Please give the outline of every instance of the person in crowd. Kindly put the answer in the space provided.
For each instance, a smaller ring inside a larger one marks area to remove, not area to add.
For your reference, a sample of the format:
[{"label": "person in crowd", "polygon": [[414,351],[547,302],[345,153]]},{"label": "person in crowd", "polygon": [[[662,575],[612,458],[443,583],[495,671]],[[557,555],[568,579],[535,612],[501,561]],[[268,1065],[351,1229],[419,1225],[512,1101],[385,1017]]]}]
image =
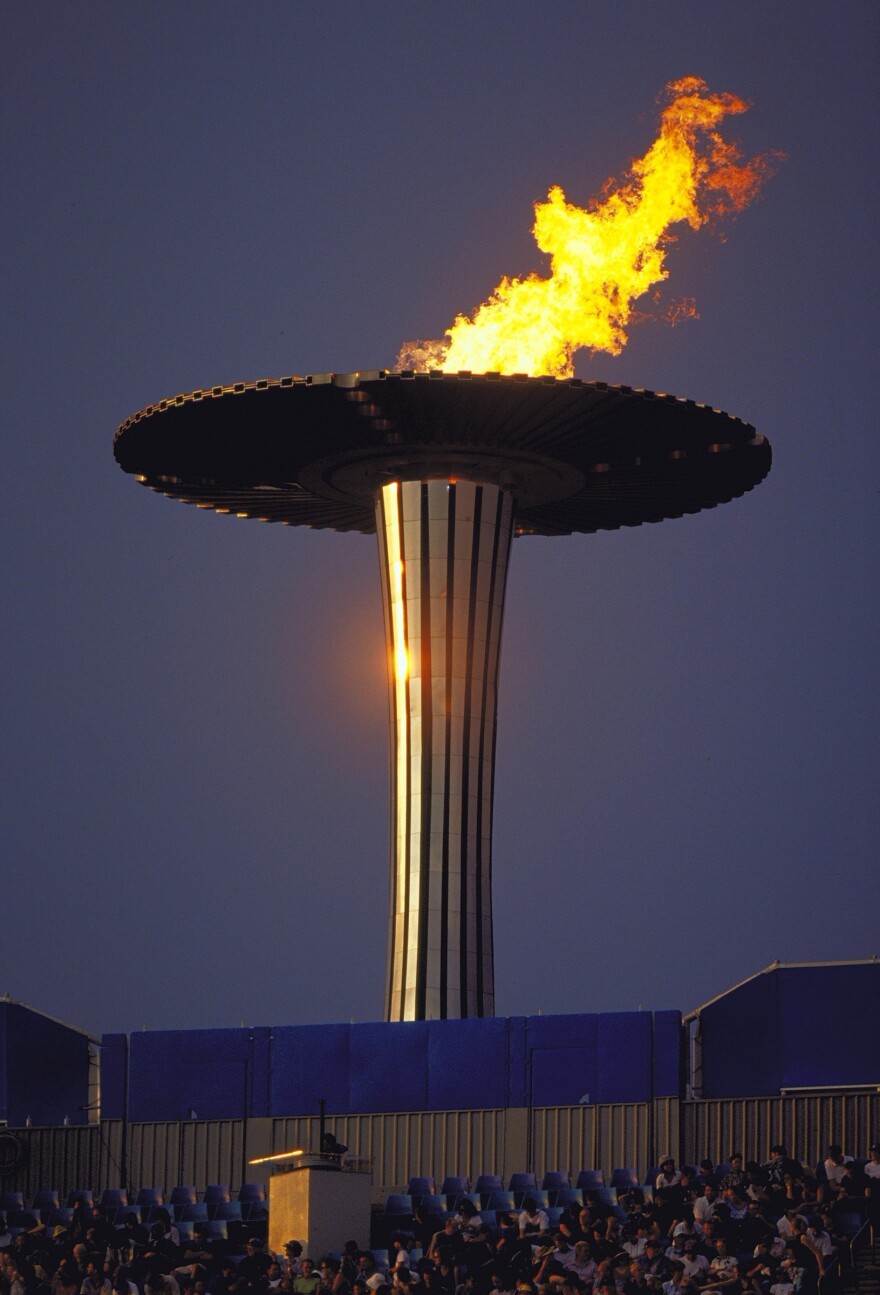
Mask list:
[{"label": "person in crowd", "polygon": [[717,1190],[713,1182],[706,1182],[702,1194],[695,1199],[692,1207],[694,1222],[698,1231],[703,1231],[707,1223],[715,1219],[717,1211]]},{"label": "person in crowd", "polygon": [[[313,1260],[308,1257],[304,1257],[301,1262],[300,1274],[292,1281],[292,1289],[295,1295],[315,1295],[320,1285],[320,1276],[315,1270]],[[239,1269],[239,1277],[241,1274],[241,1263]],[[245,1258],[242,1263],[246,1262]]]},{"label": "person in crowd", "polygon": [[547,1239],[549,1232],[549,1217],[545,1210],[539,1207],[535,1199],[530,1196],[524,1196],[521,1211],[519,1215],[518,1224],[521,1236],[530,1238],[534,1244],[540,1239]]},{"label": "person in crowd", "polygon": [[744,1166],[744,1160],[741,1152],[735,1151],[730,1155],[729,1167],[722,1176],[719,1186],[722,1194],[728,1189],[732,1189],[745,1196],[750,1181],[749,1176]]},{"label": "person in crowd", "polygon": [[654,1186],[655,1190],[667,1191],[680,1183],[681,1175],[675,1168],[675,1162],[673,1156],[667,1155],[662,1158],[659,1167],[660,1171],[655,1180]]}]

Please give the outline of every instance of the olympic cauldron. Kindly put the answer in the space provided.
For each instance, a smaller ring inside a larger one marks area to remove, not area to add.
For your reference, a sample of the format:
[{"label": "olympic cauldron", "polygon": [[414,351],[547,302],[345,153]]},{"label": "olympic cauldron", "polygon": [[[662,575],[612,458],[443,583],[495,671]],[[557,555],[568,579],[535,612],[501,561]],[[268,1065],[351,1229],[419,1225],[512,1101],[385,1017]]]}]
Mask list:
[{"label": "olympic cauldron", "polygon": [[499,650],[510,545],[514,535],[589,533],[682,516],[731,500],[759,484],[771,467],[770,445],[751,426],[722,412],[686,399],[597,382],[518,376],[372,371],[236,383],[163,400],[130,417],[116,432],[115,455],[123,469],[157,492],[215,511],[290,525],[377,534],[389,657],[391,732],[391,884],[386,1005],[388,1020],[489,1016],[494,1012],[491,852]]}]

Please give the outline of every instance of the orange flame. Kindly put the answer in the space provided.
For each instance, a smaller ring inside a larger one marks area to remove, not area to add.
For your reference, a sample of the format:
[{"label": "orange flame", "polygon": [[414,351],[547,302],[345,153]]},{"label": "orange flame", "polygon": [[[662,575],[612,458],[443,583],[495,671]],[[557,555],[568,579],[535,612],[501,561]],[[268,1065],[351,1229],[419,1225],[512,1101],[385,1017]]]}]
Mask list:
[{"label": "orange flame", "polygon": [[[572,377],[574,351],[585,348],[619,354],[627,339],[626,326],[634,320],[633,302],[668,276],[664,253],[675,237],[669,228],[683,220],[696,230],[711,218],[738,212],[750,202],[773,169],[775,154],[744,161],[735,145],[722,139],[717,128],[726,116],[746,112],[748,104],[730,93],[712,95],[703,80],[688,76],[665,87],[669,101],[661,114],[660,133],[645,156],[635,161],[623,182],[583,209],[567,202],[561,186],[551,188],[546,202],[536,203],[533,231],[538,247],[552,257],[550,277],[503,278],[488,300],[469,318],[459,314],[443,340],[405,343],[397,358],[397,367]],[[690,300],[666,312],[670,323],[698,312]]]}]

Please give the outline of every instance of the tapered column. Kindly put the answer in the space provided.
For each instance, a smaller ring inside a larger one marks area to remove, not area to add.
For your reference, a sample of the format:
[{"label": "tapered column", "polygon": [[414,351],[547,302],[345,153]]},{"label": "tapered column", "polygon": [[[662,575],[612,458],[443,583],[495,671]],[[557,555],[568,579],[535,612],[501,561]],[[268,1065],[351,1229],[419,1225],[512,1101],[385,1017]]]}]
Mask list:
[{"label": "tapered column", "polygon": [[456,480],[418,480],[390,483],[378,492],[376,507],[390,673],[390,713],[392,762],[391,891],[386,1013],[390,1021],[494,1015],[491,854],[498,669],[504,595],[513,525],[512,496],[495,485]]}]

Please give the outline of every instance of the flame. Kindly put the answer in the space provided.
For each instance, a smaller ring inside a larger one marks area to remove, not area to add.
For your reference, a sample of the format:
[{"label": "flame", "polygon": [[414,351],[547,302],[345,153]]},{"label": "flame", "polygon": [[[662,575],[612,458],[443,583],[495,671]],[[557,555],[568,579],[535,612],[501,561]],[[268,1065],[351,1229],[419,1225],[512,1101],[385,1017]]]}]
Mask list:
[{"label": "flame", "polygon": [[[710,219],[738,212],[750,202],[772,171],[776,154],[744,161],[735,145],[722,139],[717,128],[726,116],[744,113],[749,105],[731,93],[712,94],[701,78],[687,77],[668,84],[658,137],[644,156],[635,161],[619,186],[609,181],[601,197],[584,209],[568,202],[561,187],[551,187],[546,202],[536,203],[533,233],[539,249],[551,257],[550,277],[503,278],[488,300],[469,317],[459,315],[441,340],[405,343],[396,360],[397,368],[573,376],[573,353],[582,348],[618,354],[627,340],[626,327],[636,319],[632,303],[669,276],[665,264],[666,249],[676,239],[670,228],[682,221],[697,230]],[[665,315],[670,324],[697,313],[693,300],[673,306]]]}]

